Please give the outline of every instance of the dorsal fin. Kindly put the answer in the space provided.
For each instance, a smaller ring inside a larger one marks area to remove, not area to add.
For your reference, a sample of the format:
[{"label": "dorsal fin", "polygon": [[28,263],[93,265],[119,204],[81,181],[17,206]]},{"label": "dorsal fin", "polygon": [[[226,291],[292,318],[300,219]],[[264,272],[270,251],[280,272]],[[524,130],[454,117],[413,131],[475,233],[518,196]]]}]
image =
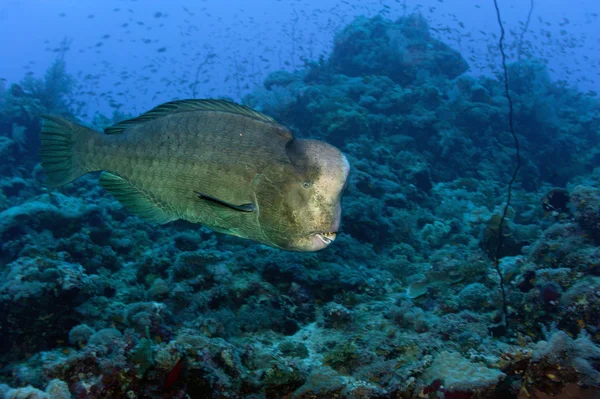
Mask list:
[{"label": "dorsal fin", "polygon": [[107,134],[117,134],[121,133],[133,125],[174,113],[196,111],[214,111],[232,113],[242,115],[271,124],[277,124],[277,122],[272,118],[248,107],[224,100],[205,100],[190,99],[186,100],[179,100],[165,103],[156,107],[149,111],[135,118],[123,121],[103,130]]}]

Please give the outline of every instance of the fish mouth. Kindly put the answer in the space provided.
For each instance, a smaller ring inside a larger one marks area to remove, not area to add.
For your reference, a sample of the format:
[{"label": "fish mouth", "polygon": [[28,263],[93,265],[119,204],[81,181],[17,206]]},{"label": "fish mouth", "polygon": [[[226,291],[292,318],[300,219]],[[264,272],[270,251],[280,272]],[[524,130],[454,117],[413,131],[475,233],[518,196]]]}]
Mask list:
[{"label": "fish mouth", "polygon": [[323,232],[319,233],[316,233],[315,236],[319,238],[325,245],[328,245],[336,239],[336,232]]}]

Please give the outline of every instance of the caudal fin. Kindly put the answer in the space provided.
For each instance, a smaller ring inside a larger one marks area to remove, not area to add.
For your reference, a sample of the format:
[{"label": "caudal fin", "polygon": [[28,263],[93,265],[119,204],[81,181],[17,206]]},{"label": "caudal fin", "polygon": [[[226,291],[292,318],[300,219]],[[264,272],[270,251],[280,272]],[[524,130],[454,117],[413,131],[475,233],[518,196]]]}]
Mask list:
[{"label": "caudal fin", "polygon": [[74,151],[76,143],[86,139],[93,134],[99,134],[91,129],[77,124],[63,118],[51,115],[42,115],[43,123],[41,131],[41,148],[40,153],[42,160],[42,167],[47,176],[46,185],[50,187],[60,187],[87,173],[90,170],[84,170],[82,161]]}]

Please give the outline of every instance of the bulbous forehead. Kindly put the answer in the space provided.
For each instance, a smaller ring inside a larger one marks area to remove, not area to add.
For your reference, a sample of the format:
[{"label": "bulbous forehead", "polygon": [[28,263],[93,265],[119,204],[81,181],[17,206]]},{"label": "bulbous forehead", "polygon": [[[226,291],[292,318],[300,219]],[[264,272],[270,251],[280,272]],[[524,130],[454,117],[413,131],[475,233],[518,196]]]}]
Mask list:
[{"label": "bulbous forehead", "polygon": [[286,152],[291,162],[300,174],[316,177],[324,173],[328,174],[333,173],[337,178],[346,179],[350,169],[348,161],[341,151],[335,147],[323,141],[306,139],[294,139],[287,143],[286,148]]}]

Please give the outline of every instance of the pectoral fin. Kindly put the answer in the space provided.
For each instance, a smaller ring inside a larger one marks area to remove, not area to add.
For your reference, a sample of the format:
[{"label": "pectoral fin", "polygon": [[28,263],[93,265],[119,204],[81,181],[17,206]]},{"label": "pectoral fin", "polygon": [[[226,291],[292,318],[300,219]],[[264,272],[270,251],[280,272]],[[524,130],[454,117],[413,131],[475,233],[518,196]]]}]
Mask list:
[{"label": "pectoral fin", "polygon": [[162,205],[148,193],[141,190],[135,187],[128,181],[116,175],[106,172],[102,172],[100,179],[101,185],[107,190],[131,212],[139,217],[148,221],[160,224],[167,223],[178,218],[166,212]]},{"label": "pectoral fin", "polygon": [[232,210],[243,212],[256,212],[256,207],[253,203],[249,203],[238,205],[233,204],[205,194],[196,191],[193,193],[197,194],[199,199],[206,201],[214,205],[231,209]]}]

